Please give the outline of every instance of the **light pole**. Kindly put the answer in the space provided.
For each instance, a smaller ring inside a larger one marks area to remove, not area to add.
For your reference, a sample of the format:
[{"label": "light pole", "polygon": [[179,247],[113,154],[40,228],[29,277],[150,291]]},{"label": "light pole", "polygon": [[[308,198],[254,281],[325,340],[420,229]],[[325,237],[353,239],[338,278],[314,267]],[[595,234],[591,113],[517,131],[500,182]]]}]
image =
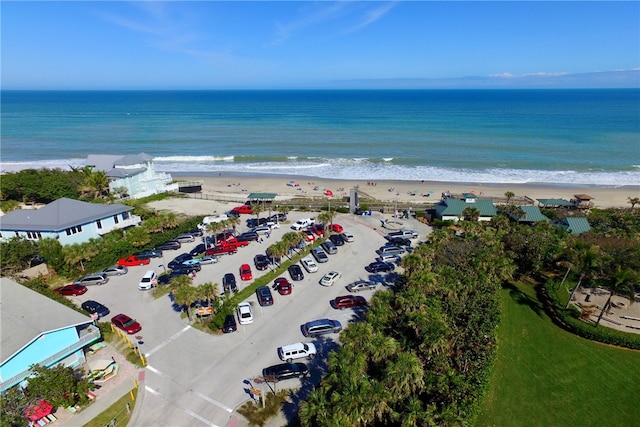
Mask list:
[{"label": "light pole", "polygon": [[161,264],[157,267],[162,267],[164,271],[164,273],[166,273],[166,269],[164,264]]}]

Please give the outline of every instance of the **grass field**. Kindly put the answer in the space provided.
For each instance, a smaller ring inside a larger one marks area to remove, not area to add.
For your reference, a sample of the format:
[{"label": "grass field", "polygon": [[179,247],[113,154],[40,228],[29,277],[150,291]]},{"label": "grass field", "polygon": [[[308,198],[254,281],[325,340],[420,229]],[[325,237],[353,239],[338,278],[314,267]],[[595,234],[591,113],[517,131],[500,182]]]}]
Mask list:
[{"label": "grass field", "polygon": [[485,402],[475,426],[633,426],[640,425],[640,352],[609,347],[577,337],[555,326],[543,311],[532,286],[520,283],[515,287],[502,289],[502,320],[498,333],[498,349],[496,363]]}]

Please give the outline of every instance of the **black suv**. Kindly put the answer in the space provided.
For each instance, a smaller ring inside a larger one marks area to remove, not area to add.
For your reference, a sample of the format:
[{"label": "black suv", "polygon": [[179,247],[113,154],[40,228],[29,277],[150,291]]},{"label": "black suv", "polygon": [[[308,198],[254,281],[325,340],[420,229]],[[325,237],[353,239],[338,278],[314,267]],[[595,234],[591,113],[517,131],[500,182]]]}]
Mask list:
[{"label": "black suv", "polygon": [[237,325],[235,317],[233,314],[228,314],[225,318],[222,330],[224,334],[225,333],[231,333],[237,331]]},{"label": "black suv", "polygon": [[273,305],[274,301],[270,289],[266,286],[260,286],[256,291],[257,298],[260,305],[261,306],[268,306]]},{"label": "black suv", "polygon": [[257,254],[254,258],[254,262],[256,269],[262,271],[267,269],[269,265],[269,259],[266,255],[262,254]]},{"label": "black suv", "polygon": [[266,381],[271,381],[273,380],[278,381],[293,378],[300,378],[310,375],[307,366],[303,363],[284,363],[282,364],[274,365],[263,369],[262,374]]},{"label": "black suv", "polygon": [[238,290],[236,279],[233,273],[227,273],[223,276],[222,283],[223,287],[223,291],[226,295],[227,292],[237,292]]},{"label": "black suv", "polygon": [[200,255],[205,253],[207,248],[206,247],[204,243],[202,243],[197,245],[188,253],[192,256],[196,258],[199,254]]},{"label": "black suv", "polygon": [[339,234],[332,234],[329,238],[331,242],[332,242],[337,246],[343,246],[345,243],[344,238]]},{"label": "black suv", "polygon": [[389,243],[396,246],[411,246],[411,240],[407,238],[403,237],[395,236],[388,239]]},{"label": "black suv", "polygon": [[182,253],[169,262],[167,266],[172,269],[174,269],[181,265],[185,261],[190,260],[194,257],[190,254],[186,253]]},{"label": "black suv", "polygon": [[370,264],[366,267],[365,268],[368,272],[373,273],[386,272],[393,271],[395,268],[394,264],[387,262],[375,262]]},{"label": "black suv", "polygon": [[148,258],[162,257],[164,255],[163,254],[162,250],[158,249],[153,249],[151,250],[147,250],[134,254],[137,257],[141,259]]},{"label": "black suv", "polygon": [[304,275],[302,270],[300,266],[297,264],[292,264],[288,269],[291,279],[295,281],[299,281],[304,279]]},{"label": "black suv", "polygon": [[158,248],[155,249],[162,250],[176,250],[181,248],[181,243],[177,241],[173,240],[170,240],[156,247]]}]

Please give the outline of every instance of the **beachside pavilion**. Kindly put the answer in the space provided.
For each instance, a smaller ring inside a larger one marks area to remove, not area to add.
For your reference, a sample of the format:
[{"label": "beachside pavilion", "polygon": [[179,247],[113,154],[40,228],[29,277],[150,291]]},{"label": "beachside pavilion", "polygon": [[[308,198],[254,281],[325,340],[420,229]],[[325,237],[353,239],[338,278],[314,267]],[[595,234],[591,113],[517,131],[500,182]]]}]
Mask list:
[{"label": "beachside pavilion", "polygon": [[540,210],[538,206],[523,205],[518,207],[518,211],[520,212],[520,216],[515,215],[511,212],[507,212],[508,216],[513,220],[523,224],[530,224],[532,225],[539,222],[550,222],[550,219],[543,214]]},{"label": "beachside pavilion", "polygon": [[61,363],[70,367],[80,366],[86,361],[83,349],[101,339],[99,327],[94,326],[91,318],[76,311],[7,278],[0,278],[1,291],[0,296],[0,393],[20,383],[30,375],[29,367],[34,364],[51,367]]},{"label": "beachside pavilion", "polygon": [[491,199],[479,199],[475,194],[469,193],[465,193],[460,200],[452,197],[444,197],[435,207],[436,217],[442,220],[451,220],[456,221],[463,217],[463,213],[466,208],[476,208],[480,213],[478,221],[490,221],[493,216],[497,215],[497,211]]},{"label": "beachside pavilion", "polygon": [[14,210],[0,217],[0,240],[7,241],[15,237],[20,237],[35,241],[48,238],[57,239],[62,246],[67,245],[86,242],[93,238],[98,238],[115,229],[123,229],[141,224],[141,217],[131,214],[133,207],[120,204],[114,204],[108,205],[84,202],[67,198],[61,198],[39,209]]},{"label": "beachside pavilion", "polygon": [[561,208],[565,207],[567,208],[575,206],[571,202],[564,199],[560,199],[546,198],[544,199],[536,199],[540,205],[541,207],[548,208]]},{"label": "beachside pavilion", "polygon": [[566,217],[560,221],[558,225],[562,228],[568,233],[575,235],[577,235],[588,232],[591,230],[590,226],[588,222],[587,218],[581,217]]}]

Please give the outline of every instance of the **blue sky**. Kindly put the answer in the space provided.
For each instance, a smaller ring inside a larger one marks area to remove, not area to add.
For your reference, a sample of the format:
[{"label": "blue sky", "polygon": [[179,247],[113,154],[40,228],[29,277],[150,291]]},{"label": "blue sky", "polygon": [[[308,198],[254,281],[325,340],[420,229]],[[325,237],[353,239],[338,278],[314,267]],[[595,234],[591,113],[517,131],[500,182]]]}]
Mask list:
[{"label": "blue sky", "polygon": [[296,2],[292,1],[106,2],[22,2],[1,1],[2,89],[255,89],[301,88],[598,87],[640,87],[640,5],[636,1],[612,2],[450,2],[384,1]]}]

